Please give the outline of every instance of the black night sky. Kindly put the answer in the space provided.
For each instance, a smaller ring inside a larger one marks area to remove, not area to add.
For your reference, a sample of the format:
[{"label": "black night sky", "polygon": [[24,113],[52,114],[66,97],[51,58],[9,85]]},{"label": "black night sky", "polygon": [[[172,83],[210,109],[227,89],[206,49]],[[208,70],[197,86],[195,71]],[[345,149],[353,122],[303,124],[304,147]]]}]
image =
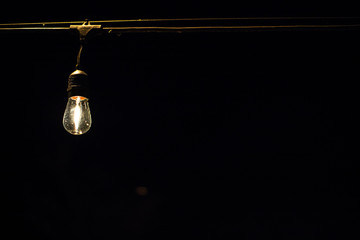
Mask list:
[{"label": "black night sky", "polygon": [[[89,132],[82,136],[72,136],[63,129],[62,118],[67,99],[66,91],[68,75],[74,70],[79,43],[77,33],[70,31],[52,32],[0,31],[2,105],[1,210],[4,222],[0,234],[11,236],[3,239],[63,239],[74,237],[81,239],[347,239],[358,236],[359,196],[359,170],[355,117],[359,107],[357,82],[359,78],[360,60],[359,32],[354,30],[333,31],[288,31],[201,33],[133,33],[93,35],[87,42],[82,59],[84,69],[89,75],[91,91],[90,102],[93,124]],[[292,5],[280,1],[257,8],[255,2],[237,10],[228,5],[174,3],[170,1],[144,5],[128,4],[120,9],[109,8],[105,3],[100,6],[60,5],[43,12],[22,8],[23,14],[2,14],[1,22],[38,21],[52,21],[177,17],[305,16],[356,16],[348,6]]]}]

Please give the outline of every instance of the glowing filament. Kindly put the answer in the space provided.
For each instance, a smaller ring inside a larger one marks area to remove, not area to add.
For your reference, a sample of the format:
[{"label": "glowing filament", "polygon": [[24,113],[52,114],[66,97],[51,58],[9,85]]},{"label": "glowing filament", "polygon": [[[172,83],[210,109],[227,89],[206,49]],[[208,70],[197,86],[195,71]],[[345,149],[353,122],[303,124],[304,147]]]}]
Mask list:
[{"label": "glowing filament", "polygon": [[74,109],[74,121],[75,131],[79,131],[78,130],[80,122],[81,115],[80,98],[81,97],[77,96],[76,101],[76,105]]}]

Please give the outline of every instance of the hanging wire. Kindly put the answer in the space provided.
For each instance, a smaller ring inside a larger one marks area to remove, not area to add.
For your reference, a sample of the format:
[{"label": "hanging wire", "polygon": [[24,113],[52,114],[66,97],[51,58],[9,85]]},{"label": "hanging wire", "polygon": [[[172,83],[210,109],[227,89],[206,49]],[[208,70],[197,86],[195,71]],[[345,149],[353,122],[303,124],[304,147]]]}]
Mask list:
[{"label": "hanging wire", "polygon": [[[316,20],[356,20],[360,21],[360,17],[236,17],[232,18],[170,18],[148,19],[134,19],[112,20],[99,20],[89,21],[89,23],[119,23],[140,22],[172,22],[177,21],[175,22],[204,21],[224,21],[259,20]],[[65,21],[51,22],[36,22],[28,23],[30,22],[14,23],[0,23],[0,26],[20,26],[39,25],[43,26],[50,25],[60,25],[77,24],[81,24],[85,21]]]},{"label": "hanging wire", "polygon": [[[109,30],[113,30],[127,32],[176,32],[189,31],[193,32],[200,31],[238,31],[255,30],[259,31],[264,30],[284,30],[325,29],[359,29],[360,25],[360,17],[248,17],[244,18],[185,18],[163,19],[139,19],[117,20],[103,20],[89,21],[89,24],[106,24],[102,29]],[[68,24],[83,24],[84,21],[66,21],[61,22],[45,22],[23,23],[0,23],[0,30],[65,30],[69,30]],[[156,23],[161,22],[161,26],[149,26],[148,23]],[[133,23],[129,26],[121,24]]]},{"label": "hanging wire", "polygon": [[80,46],[79,51],[77,57],[77,63],[75,69],[80,69],[80,63],[82,51],[84,46],[83,47],[83,43],[81,43]]},{"label": "hanging wire", "polygon": [[63,22],[36,22],[28,23],[30,22],[13,23],[0,23],[0,26],[21,26],[38,25],[44,26],[49,25],[60,25],[77,24],[81,24],[85,21],[65,21]]},{"label": "hanging wire", "polygon": [[1,30],[5,31],[9,31],[24,30],[68,30],[71,28],[69,27],[8,27],[4,28],[0,27],[0,32]]},{"label": "hanging wire", "polygon": [[[235,31],[258,30],[295,30],[293,31],[299,30],[314,29],[318,30],[325,29],[353,29],[360,30],[360,24],[350,24],[348,25],[271,25],[259,26],[255,25],[247,26],[196,26],[174,27],[103,27],[104,30],[113,30],[121,32],[180,32],[187,31],[191,32],[202,31],[211,31],[215,32],[222,31]],[[21,28],[0,28],[0,30],[6,30],[11,31],[22,30],[26,31],[31,30],[70,30],[70,27],[32,27],[28,28],[25,27]]]},{"label": "hanging wire", "polygon": [[255,26],[257,25],[251,26],[202,26],[168,27],[104,27],[103,30],[112,30],[142,32],[147,32],[168,31],[207,31],[238,30],[248,30],[275,29],[273,30],[280,29],[318,29],[325,28],[323,29],[330,28],[360,28],[360,23],[355,25],[275,25]]}]

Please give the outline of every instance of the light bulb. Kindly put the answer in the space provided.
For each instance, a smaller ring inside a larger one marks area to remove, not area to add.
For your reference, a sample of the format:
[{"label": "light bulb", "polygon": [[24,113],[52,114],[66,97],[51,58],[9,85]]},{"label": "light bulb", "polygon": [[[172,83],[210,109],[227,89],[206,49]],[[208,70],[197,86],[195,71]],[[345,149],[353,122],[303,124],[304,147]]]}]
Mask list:
[{"label": "light bulb", "polygon": [[65,129],[65,130],[74,135],[80,135],[86,133],[90,128],[92,123],[89,104],[88,98],[87,98],[80,96],[73,96],[68,98],[67,106],[66,106],[63,118],[63,125]]},{"label": "light bulb", "polygon": [[90,111],[88,95],[88,86],[87,75],[84,71],[80,70],[76,70],[69,76],[68,85],[68,101],[65,110],[63,118],[63,125],[66,131],[74,135],[81,135],[85,133],[90,129],[92,122]]}]

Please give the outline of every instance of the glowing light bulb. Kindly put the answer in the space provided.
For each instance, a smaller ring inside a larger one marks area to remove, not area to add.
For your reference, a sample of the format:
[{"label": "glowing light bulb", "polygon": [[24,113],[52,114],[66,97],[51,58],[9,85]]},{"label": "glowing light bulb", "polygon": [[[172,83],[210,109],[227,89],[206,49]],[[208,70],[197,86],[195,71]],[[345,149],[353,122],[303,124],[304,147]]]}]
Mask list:
[{"label": "glowing light bulb", "polygon": [[87,74],[81,70],[77,70],[69,76],[68,87],[68,101],[65,110],[63,118],[63,125],[66,131],[74,135],[81,135],[85,133],[90,129],[92,122],[89,104],[89,99],[84,96],[88,96],[87,84]]},{"label": "glowing light bulb", "polygon": [[64,113],[63,120],[63,125],[65,129],[65,130],[74,135],[80,135],[86,133],[90,128],[92,123],[90,111],[89,102],[87,98],[80,96],[73,96],[68,99],[67,105]]}]

